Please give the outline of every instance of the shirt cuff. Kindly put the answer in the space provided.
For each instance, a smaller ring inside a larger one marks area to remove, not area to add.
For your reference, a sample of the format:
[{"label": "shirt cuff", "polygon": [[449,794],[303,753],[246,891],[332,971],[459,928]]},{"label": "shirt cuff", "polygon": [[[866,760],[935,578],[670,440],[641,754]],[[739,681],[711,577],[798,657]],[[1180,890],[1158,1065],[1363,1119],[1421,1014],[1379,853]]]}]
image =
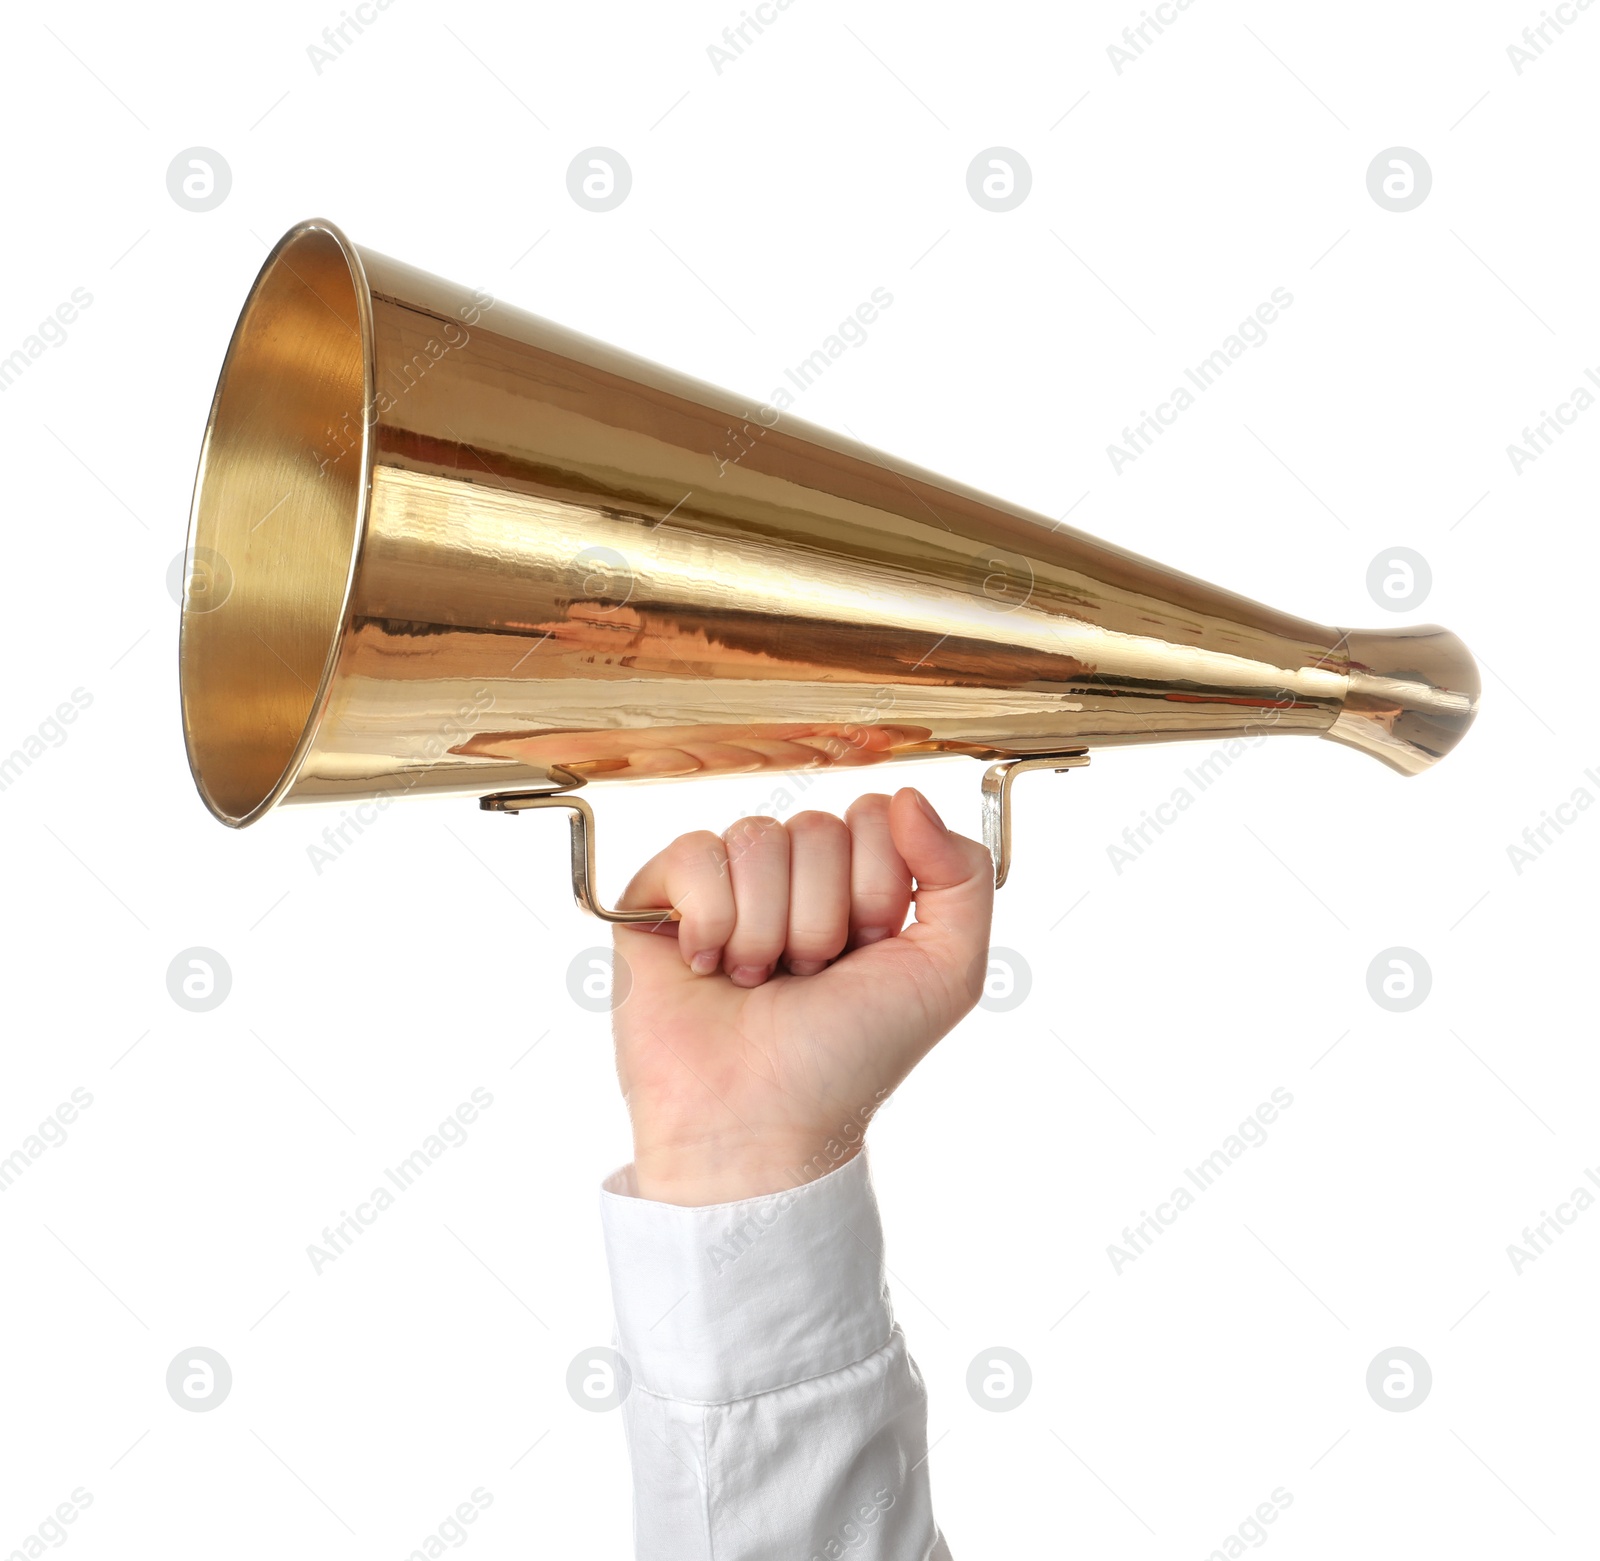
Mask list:
[{"label": "shirt cuff", "polygon": [[647,1201],[636,1196],[632,1166],[622,1168],[603,1183],[601,1210],[620,1348],[638,1388],[677,1400],[706,1404],[742,1399],[833,1372],[873,1354],[890,1339],[893,1322],[884,1275],[882,1229],[864,1149],[844,1167],[789,1191],[732,1203],[694,1208]]}]

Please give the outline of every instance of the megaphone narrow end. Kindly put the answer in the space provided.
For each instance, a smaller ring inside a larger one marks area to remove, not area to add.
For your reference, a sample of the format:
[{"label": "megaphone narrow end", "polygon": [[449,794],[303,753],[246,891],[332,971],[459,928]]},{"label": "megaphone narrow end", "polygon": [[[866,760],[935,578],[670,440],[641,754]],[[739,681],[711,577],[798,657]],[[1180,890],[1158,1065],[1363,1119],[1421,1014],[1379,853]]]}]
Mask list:
[{"label": "megaphone narrow end", "polygon": [[1325,734],[1330,740],[1369,753],[1403,775],[1424,772],[1457,746],[1475,720],[1482,687],[1476,662],[1461,638],[1436,624],[1390,629],[1344,631],[1339,653],[1349,688],[1340,714]]}]

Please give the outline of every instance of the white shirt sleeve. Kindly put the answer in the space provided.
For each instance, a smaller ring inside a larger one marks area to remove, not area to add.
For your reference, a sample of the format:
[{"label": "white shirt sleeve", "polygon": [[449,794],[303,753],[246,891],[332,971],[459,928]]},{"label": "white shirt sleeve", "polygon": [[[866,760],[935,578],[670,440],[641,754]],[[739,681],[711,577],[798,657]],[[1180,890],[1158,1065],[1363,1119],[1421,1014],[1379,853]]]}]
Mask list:
[{"label": "white shirt sleeve", "polygon": [[926,1391],[892,1315],[883,1267],[881,1225],[864,1152],[840,1169],[791,1191],[724,1205],[689,1209],[640,1199],[630,1166],[607,1178],[602,1195],[602,1214],[617,1324],[617,1347],[633,1378],[623,1407],[633,1471],[636,1558],[646,1561],[951,1561],[933,1517],[928,1483]]}]

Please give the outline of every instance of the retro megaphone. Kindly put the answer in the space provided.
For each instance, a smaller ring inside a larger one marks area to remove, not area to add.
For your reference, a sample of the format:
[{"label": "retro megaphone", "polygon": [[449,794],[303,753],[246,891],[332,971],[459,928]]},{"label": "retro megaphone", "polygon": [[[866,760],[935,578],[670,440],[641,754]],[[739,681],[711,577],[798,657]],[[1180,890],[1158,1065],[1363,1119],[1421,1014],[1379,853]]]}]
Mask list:
[{"label": "retro megaphone", "polygon": [[1020,772],[1083,765],[1093,745],[1318,733],[1413,775],[1453,749],[1473,720],[1480,686],[1473,660],[1457,636],[1434,626],[1351,632],[1280,613],[807,424],[676,374],[355,245],[327,221],[294,227],[268,256],[238,320],[210,412],[193,501],[180,654],[183,721],[190,767],[206,807],[228,826],[249,825],[280,801],[389,801],[409,793],[469,793],[501,812],[553,806],[571,809],[574,891],[582,907],[613,921],[660,921],[667,910],[606,912],[594,901],[592,813],[573,791],[591,781],[848,766],[957,754],[985,760],[984,829],[1000,884],[1007,874],[1009,785]]}]

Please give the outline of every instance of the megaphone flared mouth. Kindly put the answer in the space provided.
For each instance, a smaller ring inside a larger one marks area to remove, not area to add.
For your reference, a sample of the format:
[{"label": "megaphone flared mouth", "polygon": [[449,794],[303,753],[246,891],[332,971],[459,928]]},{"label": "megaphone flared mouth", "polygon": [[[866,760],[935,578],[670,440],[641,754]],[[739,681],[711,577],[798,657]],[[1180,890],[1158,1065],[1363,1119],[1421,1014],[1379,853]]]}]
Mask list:
[{"label": "megaphone flared mouth", "polygon": [[180,639],[180,683],[185,738],[191,770],[206,806],[223,822],[238,828],[263,814],[290,785],[310,744],[332,680],[366,516],[370,484],[373,372],[371,297],[360,256],[336,226],[315,219],[295,226],[272,250],[250,292],[227,352],[207,425],[191,511]]}]

